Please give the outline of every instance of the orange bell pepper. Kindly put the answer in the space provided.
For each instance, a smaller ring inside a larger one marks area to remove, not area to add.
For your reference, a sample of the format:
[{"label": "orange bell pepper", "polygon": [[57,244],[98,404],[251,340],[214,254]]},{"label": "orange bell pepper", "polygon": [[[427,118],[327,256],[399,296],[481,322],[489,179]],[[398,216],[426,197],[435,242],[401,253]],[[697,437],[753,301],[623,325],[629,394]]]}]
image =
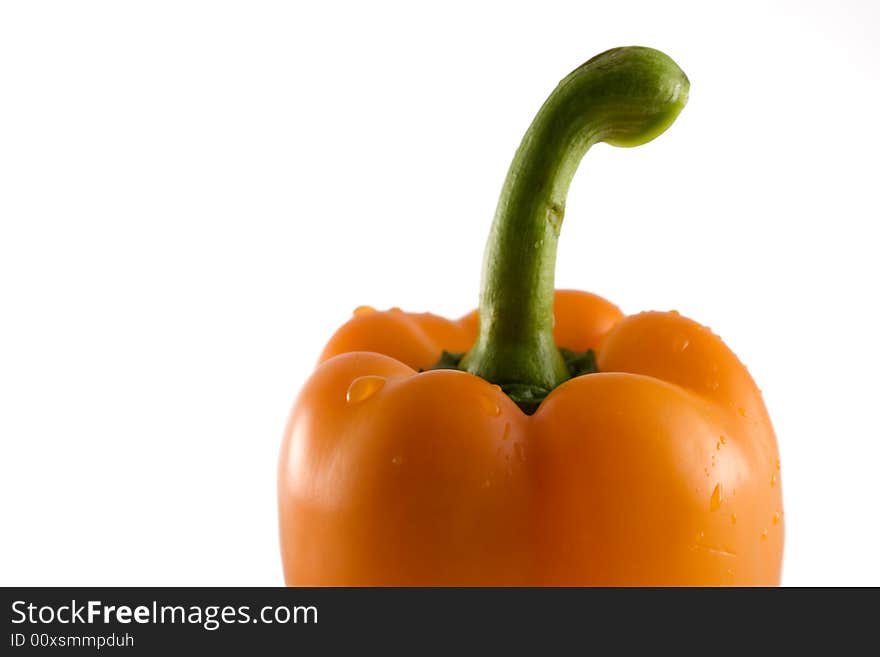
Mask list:
[{"label": "orange bell pepper", "polygon": [[568,185],[582,156],[593,142],[632,147],[662,134],[685,105],[690,83],[675,63],[657,50],[636,47],[611,50],[594,58],[563,80],[537,115],[512,163],[488,243],[479,310],[459,319],[363,308],[333,336],[295,405],[286,430],[279,468],[279,514],[285,580],[295,585],[778,585],[781,571],[784,525],[777,442],[759,390],[733,352],[712,331],[672,311],[624,316],[614,304],[586,292],[553,290],[555,252]]}]

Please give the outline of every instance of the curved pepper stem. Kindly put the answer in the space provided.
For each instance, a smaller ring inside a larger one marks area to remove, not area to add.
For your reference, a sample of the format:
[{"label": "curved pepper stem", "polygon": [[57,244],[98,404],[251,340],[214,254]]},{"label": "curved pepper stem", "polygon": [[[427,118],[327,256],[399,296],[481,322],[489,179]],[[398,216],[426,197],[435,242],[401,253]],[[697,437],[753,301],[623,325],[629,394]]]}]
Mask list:
[{"label": "curved pepper stem", "polygon": [[502,386],[515,401],[540,399],[572,375],[553,338],[554,272],[557,246],[569,185],[584,154],[594,143],[605,142],[615,146],[630,147],[646,143],[668,129],[686,103],[690,82],[680,68],[665,54],[643,46],[611,49],[589,60],[562,80],[543,105],[525,135],[513,159],[497,207],[485,252],[479,308],[479,334],[474,346],[460,361],[458,367]]}]

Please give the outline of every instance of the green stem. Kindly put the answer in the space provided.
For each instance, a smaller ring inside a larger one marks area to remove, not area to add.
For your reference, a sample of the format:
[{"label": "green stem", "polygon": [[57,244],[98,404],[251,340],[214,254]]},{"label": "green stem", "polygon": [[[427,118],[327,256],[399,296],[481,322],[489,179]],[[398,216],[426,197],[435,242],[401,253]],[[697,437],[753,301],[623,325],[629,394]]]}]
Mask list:
[{"label": "green stem", "polygon": [[475,344],[459,363],[459,368],[501,385],[541,397],[571,376],[553,338],[554,271],[558,239],[570,182],[582,157],[593,144],[600,142],[627,147],[640,145],[658,136],[674,121],[688,99],[689,79],[667,55],[647,47],[626,47],[606,51],[585,63],[563,79],[541,108],[524,137],[510,167],[501,195],[486,248],[479,308],[479,333]]}]

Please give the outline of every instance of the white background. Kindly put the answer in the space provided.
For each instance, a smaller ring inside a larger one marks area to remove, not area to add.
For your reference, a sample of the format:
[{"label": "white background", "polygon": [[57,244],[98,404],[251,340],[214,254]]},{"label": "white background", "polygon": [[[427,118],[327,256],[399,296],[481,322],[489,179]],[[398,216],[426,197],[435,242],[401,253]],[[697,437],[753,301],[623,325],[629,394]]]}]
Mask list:
[{"label": "white background", "polygon": [[877,462],[880,457],[877,193],[880,10],[875,2],[542,2],[423,3],[119,2],[3,2],[0,17],[0,583],[7,585],[274,585],[282,582],[276,532],[275,469],[281,433],[291,402],[329,335],[360,303],[457,316],[475,306],[484,239],[510,158],[534,113],[560,78],[590,56],[615,45],[648,44],[672,55],[691,79],[690,103],[670,131],[646,146],[626,151],[599,145],[588,154],[572,186],[559,254],[557,285],[596,291],[629,311],[674,308],[714,328],[743,359],[763,390],[780,441],[787,527],[784,584],[880,584]]}]

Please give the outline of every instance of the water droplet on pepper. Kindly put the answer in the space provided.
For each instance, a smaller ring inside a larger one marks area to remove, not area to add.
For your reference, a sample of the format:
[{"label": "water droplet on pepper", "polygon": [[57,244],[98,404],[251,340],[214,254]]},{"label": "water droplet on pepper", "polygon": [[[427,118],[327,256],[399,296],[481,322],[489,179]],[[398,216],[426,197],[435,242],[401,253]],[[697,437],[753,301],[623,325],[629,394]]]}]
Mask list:
[{"label": "water droplet on pepper", "polygon": [[385,379],[379,376],[369,375],[356,378],[350,385],[346,394],[346,401],[350,403],[359,403],[368,399],[377,393],[385,385]]},{"label": "water droplet on pepper", "polygon": [[722,500],[722,487],[720,483],[715,486],[715,487],[710,498],[710,511],[716,511],[720,507]]}]

